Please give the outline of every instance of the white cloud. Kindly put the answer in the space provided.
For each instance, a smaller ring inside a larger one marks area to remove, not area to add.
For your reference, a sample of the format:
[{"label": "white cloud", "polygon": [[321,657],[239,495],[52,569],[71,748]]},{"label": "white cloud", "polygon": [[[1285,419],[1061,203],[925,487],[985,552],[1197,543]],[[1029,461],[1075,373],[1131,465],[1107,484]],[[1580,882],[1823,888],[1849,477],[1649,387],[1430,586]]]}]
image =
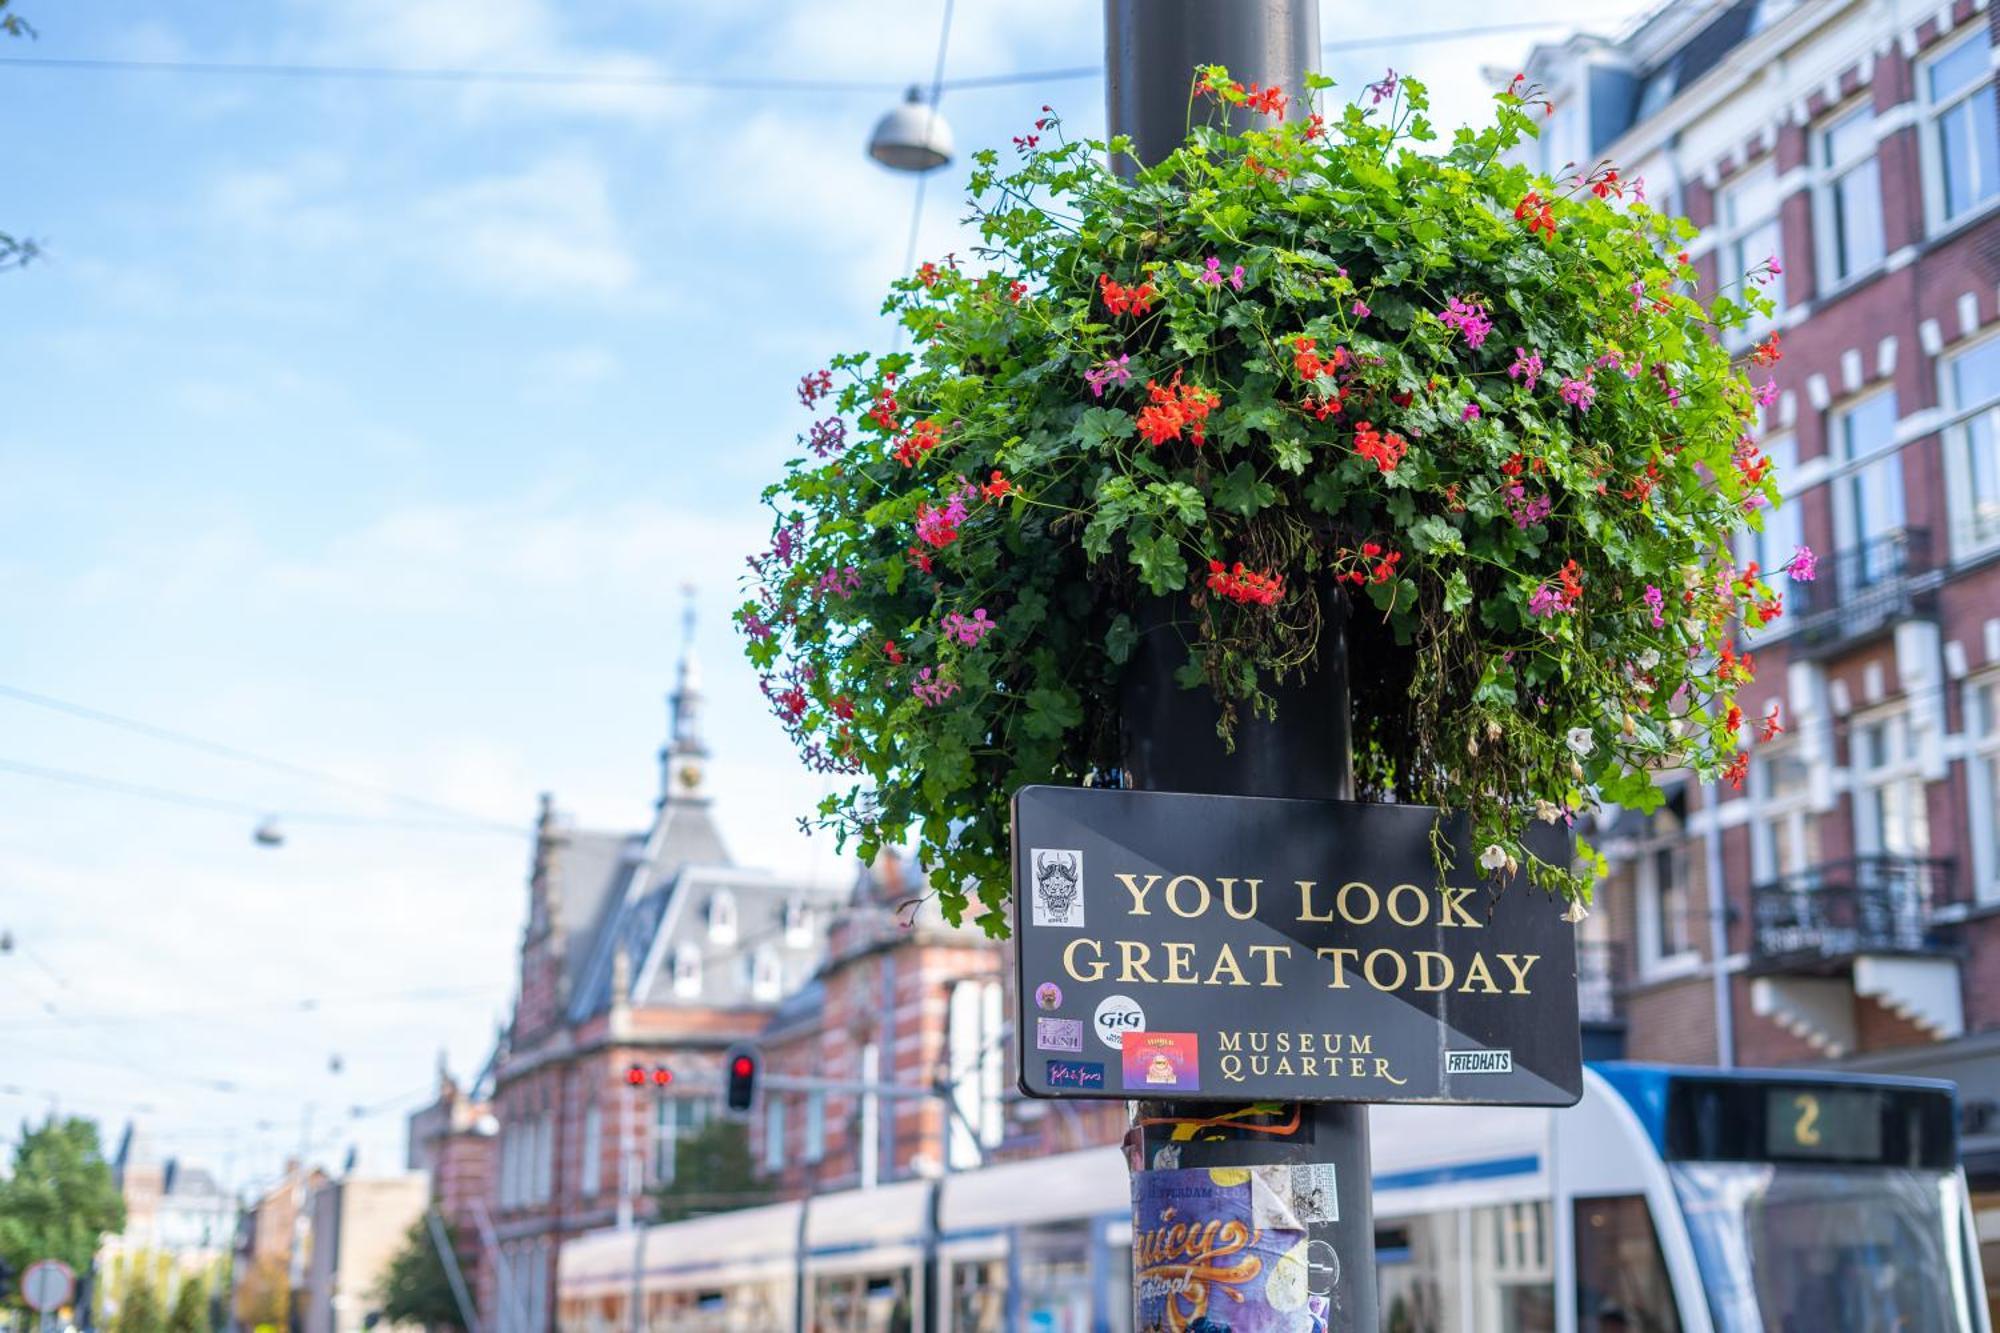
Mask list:
[{"label": "white cloud", "polygon": [[412,219],[434,258],[477,287],[528,296],[616,295],[632,290],[641,272],[613,205],[607,171],[589,156],[549,157],[517,175],[491,177],[446,188],[417,203]]}]

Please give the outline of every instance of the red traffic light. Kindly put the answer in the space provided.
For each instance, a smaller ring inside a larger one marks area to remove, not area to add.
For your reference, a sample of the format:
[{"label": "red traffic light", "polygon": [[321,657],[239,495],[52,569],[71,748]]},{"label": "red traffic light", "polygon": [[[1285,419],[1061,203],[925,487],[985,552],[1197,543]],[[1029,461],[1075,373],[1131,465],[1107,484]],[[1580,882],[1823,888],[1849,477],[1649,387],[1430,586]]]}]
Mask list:
[{"label": "red traffic light", "polygon": [[663,1066],[656,1066],[652,1072],[652,1080],[656,1085],[664,1087],[672,1083],[674,1075],[671,1070]]},{"label": "red traffic light", "polygon": [[754,1061],[747,1055],[739,1055],[735,1060],[732,1067],[732,1071],[737,1078],[748,1078],[754,1070]]},{"label": "red traffic light", "polygon": [[750,1111],[755,1101],[760,1059],[755,1048],[747,1044],[737,1044],[727,1051],[725,1057],[725,1073],[724,1106],[729,1112],[742,1113]]},{"label": "red traffic light", "polygon": [[643,1067],[637,1064],[632,1064],[625,1074],[625,1080],[629,1085],[636,1086],[643,1085],[646,1081],[646,1075]]}]

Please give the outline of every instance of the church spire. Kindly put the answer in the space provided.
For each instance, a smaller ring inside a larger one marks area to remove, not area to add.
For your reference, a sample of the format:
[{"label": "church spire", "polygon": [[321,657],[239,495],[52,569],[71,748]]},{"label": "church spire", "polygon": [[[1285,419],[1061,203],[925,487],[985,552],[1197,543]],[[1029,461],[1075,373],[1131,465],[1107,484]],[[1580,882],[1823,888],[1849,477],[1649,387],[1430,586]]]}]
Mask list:
[{"label": "church spire", "polygon": [[669,743],[661,750],[662,776],[661,801],[705,798],[705,762],[709,754],[701,735],[701,691],[699,666],[694,647],[696,614],[693,584],[684,585],[683,648],[677,668],[674,692],[669,697]]}]

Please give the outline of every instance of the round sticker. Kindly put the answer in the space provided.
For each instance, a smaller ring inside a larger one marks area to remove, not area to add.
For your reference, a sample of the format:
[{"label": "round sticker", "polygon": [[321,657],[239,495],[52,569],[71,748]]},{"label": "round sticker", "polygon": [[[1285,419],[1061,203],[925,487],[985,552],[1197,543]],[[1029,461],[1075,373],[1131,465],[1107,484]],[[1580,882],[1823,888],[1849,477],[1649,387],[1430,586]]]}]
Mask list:
[{"label": "round sticker", "polygon": [[1146,1027],[1145,1013],[1137,1002],[1124,995],[1111,995],[1101,1001],[1095,1011],[1093,1026],[1100,1040],[1110,1048],[1122,1050],[1123,1037],[1127,1032],[1144,1031]]},{"label": "round sticker", "polygon": [[1053,1011],[1061,1005],[1063,997],[1060,987],[1052,982],[1043,982],[1035,991],[1035,1000],[1039,1008],[1045,1011]]},{"label": "round sticker", "polygon": [[1232,1187],[1248,1183],[1251,1178],[1251,1170],[1243,1167],[1209,1167],[1209,1175],[1213,1184],[1223,1187]]}]

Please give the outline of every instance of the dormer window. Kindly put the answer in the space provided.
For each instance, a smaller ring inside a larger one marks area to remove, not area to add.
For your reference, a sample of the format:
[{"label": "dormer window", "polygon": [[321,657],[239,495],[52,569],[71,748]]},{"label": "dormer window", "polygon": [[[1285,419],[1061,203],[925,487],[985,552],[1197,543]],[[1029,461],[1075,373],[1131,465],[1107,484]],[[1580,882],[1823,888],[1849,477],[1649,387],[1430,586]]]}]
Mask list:
[{"label": "dormer window", "polygon": [[782,996],[783,982],[782,964],[777,950],[767,943],[759,946],[752,955],[751,966],[750,989],[755,1000],[769,1002],[778,1000]]},{"label": "dormer window", "polygon": [[699,996],[702,988],[702,956],[699,946],[690,942],[680,944],[674,952],[672,972],[674,993],[678,996],[688,998]]},{"label": "dormer window", "polygon": [[785,904],[783,920],[783,936],[786,946],[792,948],[803,948],[810,945],[815,924],[813,912],[804,902],[792,899]]},{"label": "dormer window", "polygon": [[708,931],[712,941],[725,944],[734,942],[737,936],[737,908],[733,895],[727,889],[718,891],[710,898],[708,906]]}]

